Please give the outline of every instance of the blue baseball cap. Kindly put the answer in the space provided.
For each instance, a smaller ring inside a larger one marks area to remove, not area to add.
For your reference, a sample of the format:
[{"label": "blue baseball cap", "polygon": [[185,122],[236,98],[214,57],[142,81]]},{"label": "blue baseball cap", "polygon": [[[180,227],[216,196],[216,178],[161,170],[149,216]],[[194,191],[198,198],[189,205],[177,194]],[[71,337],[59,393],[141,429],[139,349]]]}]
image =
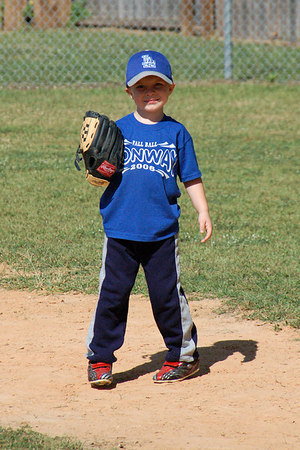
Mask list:
[{"label": "blue baseball cap", "polygon": [[126,78],[126,86],[130,87],[132,86],[141,79],[147,76],[152,75],[158,76],[169,84],[173,84],[172,72],[170,64],[167,58],[162,54],[158,52],[154,51],[147,50],[145,51],[141,51],[131,56],[129,60],[127,65]]}]

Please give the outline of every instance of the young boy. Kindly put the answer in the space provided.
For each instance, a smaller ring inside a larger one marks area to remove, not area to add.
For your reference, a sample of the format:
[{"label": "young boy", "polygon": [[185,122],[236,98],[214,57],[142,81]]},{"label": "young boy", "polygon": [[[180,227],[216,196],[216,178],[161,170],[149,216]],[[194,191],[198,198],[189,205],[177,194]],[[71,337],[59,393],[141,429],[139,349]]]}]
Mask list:
[{"label": "young boy", "polygon": [[183,289],[180,284],[180,270],[178,248],[178,237],[180,208],[176,201],[180,194],[176,181],[177,175],[183,183],[198,214],[200,233],[207,232],[201,243],[206,242],[212,234],[212,223],[191,137],[183,125],[164,114],[164,107],[175,87],[169,62],[165,56],[155,51],[143,51],[135,54],[128,61],[126,77],[126,90],[136,105],[136,111],[117,121],[124,137],[125,159],[123,172],[111,182],[101,197],[100,206],[105,234],[99,289],[99,298],[96,310],[90,326],[87,339],[88,377],[92,386],[110,385],[113,381],[112,366],[116,359],[113,353],[123,345],[127,318],[129,298],[140,264],[144,270],[154,317],[168,350],[165,361],[160,371],[153,378],[156,383],[179,381],[192,376],[199,370],[199,359],[197,349],[197,334]]}]

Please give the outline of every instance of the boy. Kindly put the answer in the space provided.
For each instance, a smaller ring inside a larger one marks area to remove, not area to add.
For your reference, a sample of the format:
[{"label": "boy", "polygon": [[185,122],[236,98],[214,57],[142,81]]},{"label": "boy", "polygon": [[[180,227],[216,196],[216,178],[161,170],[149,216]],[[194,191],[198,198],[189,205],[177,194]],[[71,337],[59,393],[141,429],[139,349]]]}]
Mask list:
[{"label": "boy", "polygon": [[116,121],[124,136],[125,160],[123,172],[112,181],[101,197],[100,206],[105,234],[99,289],[99,298],[96,310],[90,326],[87,340],[88,376],[92,387],[112,384],[112,363],[116,361],[114,351],[123,345],[127,318],[129,298],[140,264],[144,270],[154,317],[168,350],[165,362],[153,379],[158,383],[179,381],[192,376],[199,371],[199,359],[197,349],[197,334],[180,281],[180,270],[178,248],[178,223],[180,209],[176,199],[181,195],[176,182],[177,174],[183,183],[198,214],[200,233],[207,232],[201,243],[206,242],[212,234],[212,223],[191,137],[183,125],[165,115],[163,109],[175,87],[169,62],[165,56],[155,51],[144,51],[134,54],[128,61],[126,76],[126,90],[136,105],[136,111]]}]

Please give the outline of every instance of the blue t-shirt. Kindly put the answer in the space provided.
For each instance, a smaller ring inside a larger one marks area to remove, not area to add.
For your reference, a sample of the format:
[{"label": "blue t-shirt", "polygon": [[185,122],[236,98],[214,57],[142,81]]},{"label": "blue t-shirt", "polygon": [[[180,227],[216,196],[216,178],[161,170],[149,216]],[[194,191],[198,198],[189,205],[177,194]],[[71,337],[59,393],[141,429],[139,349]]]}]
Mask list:
[{"label": "blue t-shirt", "polygon": [[100,200],[100,211],[103,218],[104,231],[108,237],[138,241],[157,241],[171,236],[177,233],[179,229],[178,220],[180,213],[180,208],[176,201],[181,195],[176,181],[177,175],[182,182],[193,180],[201,176],[196,159],[192,138],[184,126],[168,116],[164,116],[161,122],[151,125],[143,124],[136,119],[133,112],[116,122],[121,130],[124,138],[125,156],[124,169],[107,187]]}]

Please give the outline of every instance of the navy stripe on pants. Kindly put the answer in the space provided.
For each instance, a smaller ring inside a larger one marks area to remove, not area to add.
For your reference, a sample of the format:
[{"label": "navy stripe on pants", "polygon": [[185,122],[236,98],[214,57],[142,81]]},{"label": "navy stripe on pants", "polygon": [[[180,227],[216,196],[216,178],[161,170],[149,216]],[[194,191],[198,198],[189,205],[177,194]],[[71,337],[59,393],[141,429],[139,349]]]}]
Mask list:
[{"label": "navy stripe on pants", "polygon": [[168,350],[165,360],[172,361],[184,361],[189,362],[198,356],[196,347],[197,343],[197,335],[196,328],[192,321],[187,301],[180,284],[180,269],[178,247],[178,235],[156,242],[139,242],[105,237],[99,283],[99,300],[87,335],[88,359],[93,362],[100,361],[110,363],[117,361],[113,353],[123,345],[127,320],[129,299],[140,265],[143,267],[147,284],[154,317]]}]

